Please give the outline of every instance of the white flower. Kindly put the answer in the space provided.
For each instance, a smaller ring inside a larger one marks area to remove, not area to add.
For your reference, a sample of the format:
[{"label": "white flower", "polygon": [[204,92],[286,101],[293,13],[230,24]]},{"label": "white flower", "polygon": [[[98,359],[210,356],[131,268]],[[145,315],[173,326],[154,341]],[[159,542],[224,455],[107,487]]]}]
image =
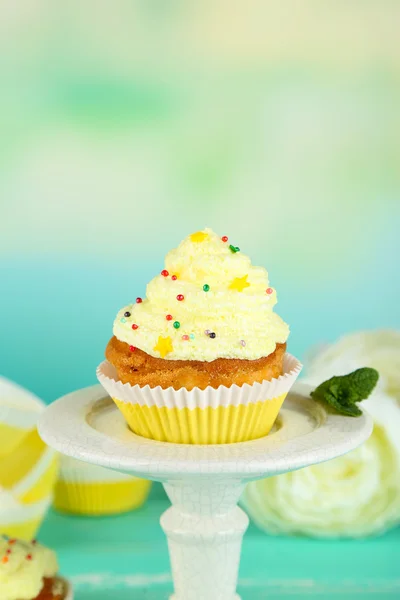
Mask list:
[{"label": "white flower", "polygon": [[335,343],[320,350],[316,356],[311,356],[311,361],[309,365],[305,364],[307,381],[318,383],[334,375],[344,374],[361,367],[372,367],[378,370],[380,377],[379,387],[388,394],[396,398],[400,403],[400,331],[390,330],[376,330],[356,333],[342,337]]},{"label": "white flower", "polygon": [[[400,377],[395,368],[399,359],[394,350],[395,345],[400,343],[400,335],[390,332],[352,334],[323,351],[309,366],[307,381],[317,385],[334,375],[344,374],[362,366],[373,366],[383,373],[383,380],[370,397],[361,404],[372,416],[375,424],[372,437],[359,448],[344,456],[322,464],[252,483],[247,486],[243,498],[243,503],[250,516],[258,526],[270,533],[304,534],[319,537],[357,537],[381,533],[400,522],[400,409],[395,400],[382,390],[400,388]],[[373,340],[382,344],[374,347]]]}]

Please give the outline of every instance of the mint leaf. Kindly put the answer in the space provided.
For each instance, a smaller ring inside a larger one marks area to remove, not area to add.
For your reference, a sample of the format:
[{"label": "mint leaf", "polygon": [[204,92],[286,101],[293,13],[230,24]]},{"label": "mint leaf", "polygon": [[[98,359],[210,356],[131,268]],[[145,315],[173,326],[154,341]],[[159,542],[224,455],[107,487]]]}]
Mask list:
[{"label": "mint leaf", "polygon": [[358,416],[363,413],[355,404],[366,399],[372,392],[379,378],[378,372],[374,368],[365,367],[343,376],[335,376],[319,385],[310,395],[314,400],[325,402],[338,412],[345,415],[352,416]]}]

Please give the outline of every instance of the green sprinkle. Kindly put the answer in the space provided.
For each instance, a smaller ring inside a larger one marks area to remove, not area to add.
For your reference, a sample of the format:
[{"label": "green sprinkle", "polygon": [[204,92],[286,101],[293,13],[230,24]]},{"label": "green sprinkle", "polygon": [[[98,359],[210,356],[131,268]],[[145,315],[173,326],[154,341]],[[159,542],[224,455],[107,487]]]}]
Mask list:
[{"label": "green sprinkle", "polygon": [[210,290],[210,286],[208,284],[204,284],[203,286],[203,290],[206,292],[208,292]]},{"label": "green sprinkle", "polygon": [[126,320],[123,316],[120,320],[121,323],[125,323],[126,321]]},{"label": "green sprinkle", "polygon": [[238,247],[236,247],[232,245],[229,246],[229,247],[232,252],[235,253],[240,252],[240,248]]},{"label": "green sprinkle", "polygon": [[192,338],[192,340],[195,339],[195,336],[192,332],[189,336],[191,340]]},{"label": "green sprinkle", "polygon": [[175,329],[179,329],[180,327],[180,322],[176,321],[173,323],[173,325]]},{"label": "green sprinkle", "polygon": [[358,416],[363,413],[355,404],[366,399],[374,389],[378,380],[379,376],[378,372],[372,368],[365,367],[343,376],[335,376],[320,384],[310,395],[315,400],[324,402],[330,405],[330,407],[341,414],[352,416]]}]

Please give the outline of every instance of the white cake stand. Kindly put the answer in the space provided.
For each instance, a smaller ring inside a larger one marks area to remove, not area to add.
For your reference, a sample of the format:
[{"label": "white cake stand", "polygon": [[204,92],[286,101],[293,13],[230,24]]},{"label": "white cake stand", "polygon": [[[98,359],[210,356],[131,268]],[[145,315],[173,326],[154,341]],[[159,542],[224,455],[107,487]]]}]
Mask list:
[{"label": "white cake stand", "polygon": [[330,413],[328,409],[309,398],[310,387],[298,382],[287,398],[272,432],[266,437],[246,443],[202,446],[172,444],[153,441],[135,435],[128,428],[120,412],[99,385],[81,390],[65,396],[47,408],[39,421],[39,433],[47,444],[64,454],[85,461],[137,476],[162,482],[173,505],[161,516],[161,525],[167,536],[175,590],[174,600],[234,600],[240,557],[242,537],[248,525],[248,517],[237,505],[245,484],[250,481],[294,470],[337,457],[357,447],[367,439],[372,431],[372,421],[367,415],[351,418]]}]

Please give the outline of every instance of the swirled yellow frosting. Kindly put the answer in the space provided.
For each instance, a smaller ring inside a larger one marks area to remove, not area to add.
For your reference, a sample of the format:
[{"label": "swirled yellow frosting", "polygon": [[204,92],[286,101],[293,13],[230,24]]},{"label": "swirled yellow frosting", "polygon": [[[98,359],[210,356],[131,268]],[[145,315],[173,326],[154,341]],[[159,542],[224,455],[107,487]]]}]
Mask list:
[{"label": "swirled yellow frosting", "polygon": [[276,291],[270,287],[267,271],[263,267],[252,266],[250,258],[224,237],[220,237],[208,228],[188,236],[178,247],[167,254],[165,261],[165,269],[147,285],[146,297],[126,306],[120,310],[114,323],[113,333],[118,339],[130,345],[133,352],[137,347],[152,356],[173,360],[189,360],[210,361],[220,358],[238,358],[252,360],[267,356],[275,350],[276,344],[286,342],[289,334],[288,325],[272,310],[277,301]]},{"label": "swirled yellow frosting", "polygon": [[1,600],[31,600],[37,597],[42,589],[43,585],[43,579],[55,576],[58,570],[57,560],[54,552],[37,543],[12,540],[0,536],[0,596]]}]

